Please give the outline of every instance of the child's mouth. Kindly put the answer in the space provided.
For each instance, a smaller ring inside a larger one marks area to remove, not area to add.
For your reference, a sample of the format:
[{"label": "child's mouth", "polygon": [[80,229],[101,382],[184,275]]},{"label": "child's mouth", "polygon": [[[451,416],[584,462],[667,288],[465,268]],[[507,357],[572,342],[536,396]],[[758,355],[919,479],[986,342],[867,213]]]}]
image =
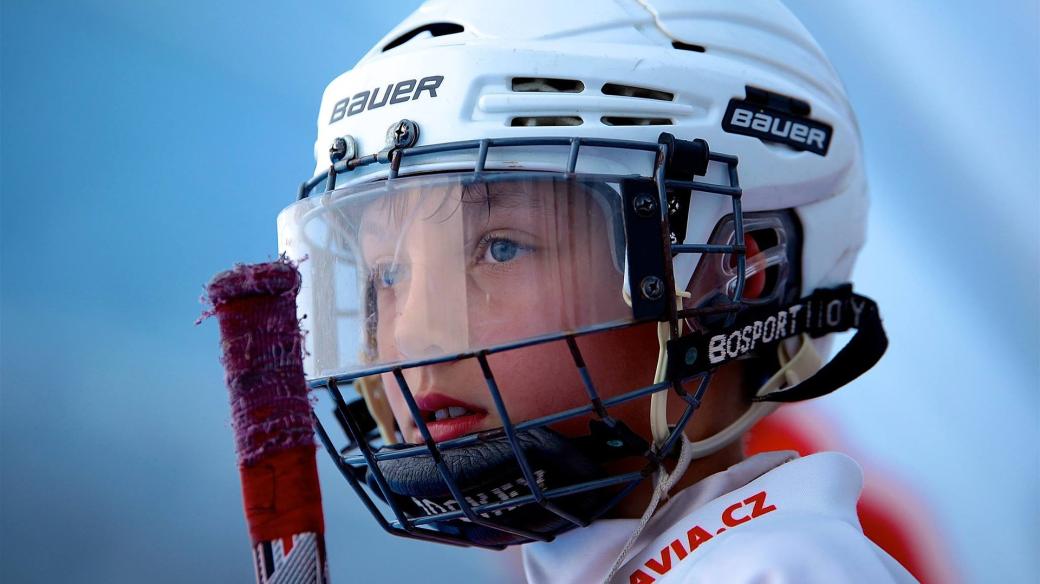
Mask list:
[{"label": "child's mouth", "polygon": [[[477,430],[479,425],[487,416],[487,412],[478,406],[466,403],[448,396],[434,392],[428,392],[416,396],[416,400],[420,413],[432,439],[439,442],[459,437]],[[418,443],[423,440],[417,430],[415,438]]]}]

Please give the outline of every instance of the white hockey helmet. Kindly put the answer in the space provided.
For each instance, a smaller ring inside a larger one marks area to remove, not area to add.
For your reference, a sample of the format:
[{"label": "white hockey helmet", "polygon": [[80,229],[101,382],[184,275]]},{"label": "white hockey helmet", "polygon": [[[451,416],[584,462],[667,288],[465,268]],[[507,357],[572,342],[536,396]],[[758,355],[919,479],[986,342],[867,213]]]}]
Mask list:
[{"label": "white hockey helmet", "polygon": [[[840,79],[810,34],[779,1],[660,0],[488,3],[475,0],[430,0],[400,24],[324,91],[317,122],[315,177],[302,186],[300,200],[278,216],[281,251],[304,262],[300,309],[309,323],[307,370],[314,386],[330,387],[343,411],[341,419],[367,412],[340,399],[337,385],[392,372],[401,382],[403,369],[456,359],[479,359],[486,372],[486,354],[538,339],[558,340],[607,328],[618,316],[587,315],[565,331],[538,331],[529,338],[468,339],[450,350],[434,342],[430,351],[390,359],[372,356],[374,313],[364,283],[373,279],[357,257],[358,217],[369,201],[425,190],[464,192],[474,182],[546,175],[581,185],[581,190],[612,193],[618,201],[602,203],[620,239],[618,293],[634,311],[628,323],[649,319],[664,322],[652,413],[653,451],[666,456],[682,431],[664,420],[664,397],[681,379],[759,351],[780,352],[779,371],[757,392],[761,401],[725,432],[692,446],[693,456],[704,456],[736,438],[773,407],[770,403],[824,394],[869,367],[883,351],[883,332],[872,335],[873,355],[844,357],[859,364],[838,375],[834,368],[801,391],[776,390],[814,376],[829,332],[860,326],[865,301],[845,285],[864,238],[867,198],[859,132]],[[424,431],[427,446],[410,450],[443,485],[443,498],[432,504],[383,476],[391,462],[409,458],[398,451],[380,453],[364,443],[368,426],[347,423],[351,441],[365,455],[348,460],[335,455],[349,479],[361,469],[374,491],[392,506],[397,523],[380,522],[392,531],[416,537],[498,545],[548,537],[602,510],[553,508],[553,498],[582,493],[579,480],[544,488],[527,461],[534,453],[504,415],[508,464],[519,462],[531,494],[525,496],[561,522],[495,524],[488,516],[506,505],[467,503],[469,485],[455,484],[449,453],[475,445],[463,439],[440,444]],[[652,220],[667,227],[654,244],[633,251],[636,200],[650,193]],[[380,391],[360,385],[386,445],[398,439]],[[669,266],[656,282],[654,271],[637,260],[650,254]],[[756,298],[745,297],[748,280],[755,280]],[[428,502],[406,510],[406,499]],[[696,408],[700,395],[682,397]],[[484,529],[459,529],[459,520]],[[755,230],[772,235],[755,241]],[[487,537],[497,529],[510,537]]]}]

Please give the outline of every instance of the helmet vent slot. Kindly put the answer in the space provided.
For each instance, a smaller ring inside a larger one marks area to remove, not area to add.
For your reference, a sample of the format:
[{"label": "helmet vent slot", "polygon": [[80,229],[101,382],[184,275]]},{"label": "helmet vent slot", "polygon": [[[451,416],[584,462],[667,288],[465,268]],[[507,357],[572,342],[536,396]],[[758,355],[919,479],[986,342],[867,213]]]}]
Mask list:
[{"label": "helmet vent slot", "polygon": [[584,89],[584,84],[581,80],[550,78],[517,77],[512,79],[512,90],[515,92],[539,92],[562,93],[581,93]]},{"label": "helmet vent slot", "polygon": [[702,53],[706,51],[705,47],[700,45],[684,43],[680,41],[673,41],[672,44],[673,48],[680,50],[683,50]]},{"label": "helmet vent slot", "polygon": [[675,122],[669,118],[645,117],[604,116],[600,119],[604,125],[611,126],[641,126],[664,125],[671,125]]},{"label": "helmet vent slot", "polygon": [[457,23],[443,22],[437,22],[424,25],[406,32],[383,46],[382,52],[386,52],[400,46],[425,33],[429,33],[430,37],[437,37],[450,35],[460,33],[465,30],[463,26]]},{"label": "helmet vent slot", "polygon": [[527,117],[516,117],[511,120],[510,125],[516,127],[553,126],[580,126],[583,122],[582,118],[575,116],[531,116]]},{"label": "helmet vent slot", "polygon": [[631,97],[664,101],[671,101],[675,98],[673,93],[652,89],[611,83],[607,83],[602,88],[602,93],[608,95]]}]

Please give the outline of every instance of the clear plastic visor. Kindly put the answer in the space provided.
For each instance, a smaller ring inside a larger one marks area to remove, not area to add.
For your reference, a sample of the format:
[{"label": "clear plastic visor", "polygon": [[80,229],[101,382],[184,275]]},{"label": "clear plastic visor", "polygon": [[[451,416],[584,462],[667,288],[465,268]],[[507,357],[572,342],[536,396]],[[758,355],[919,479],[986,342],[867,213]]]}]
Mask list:
[{"label": "clear plastic visor", "polygon": [[417,176],[346,188],[296,202],[279,215],[280,250],[300,263],[303,282],[298,301],[307,343],[306,371],[310,377],[347,374],[371,367],[447,356],[547,335],[631,320],[631,310],[624,298],[625,243],[618,185],[553,174],[506,172],[475,174],[466,173]]}]

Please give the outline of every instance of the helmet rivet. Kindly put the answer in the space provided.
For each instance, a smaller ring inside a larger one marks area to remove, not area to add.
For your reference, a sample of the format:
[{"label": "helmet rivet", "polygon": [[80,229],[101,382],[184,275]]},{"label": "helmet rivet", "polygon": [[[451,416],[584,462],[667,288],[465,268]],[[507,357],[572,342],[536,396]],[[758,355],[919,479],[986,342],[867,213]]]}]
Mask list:
[{"label": "helmet rivet", "polygon": [[417,142],[419,135],[419,127],[415,122],[407,119],[404,119],[392,125],[388,130],[386,136],[386,145],[389,149],[413,147]]},{"label": "helmet rivet", "polygon": [[624,444],[621,440],[615,439],[614,439],[606,441],[606,445],[613,448],[621,448]]},{"label": "helmet rivet", "polygon": [[633,199],[633,208],[638,216],[646,218],[651,217],[655,212],[657,208],[657,202],[654,197],[653,197],[648,194],[640,194]]},{"label": "helmet rivet", "polygon": [[690,366],[694,365],[697,359],[698,355],[698,351],[694,348],[690,347],[686,352],[684,356],[684,360],[685,364]]},{"label": "helmet rivet", "polygon": [[647,276],[640,282],[640,289],[643,297],[649,300],[658,300],[664,295],[664,284],[660,277],[652,276]]},{"label": "helmet rivet", "polygon": [[335,163],[345,159],[350,160],[356,156],[356,141],[351,135],[335,138],[329,148],[329,152],[330,160]]}]

